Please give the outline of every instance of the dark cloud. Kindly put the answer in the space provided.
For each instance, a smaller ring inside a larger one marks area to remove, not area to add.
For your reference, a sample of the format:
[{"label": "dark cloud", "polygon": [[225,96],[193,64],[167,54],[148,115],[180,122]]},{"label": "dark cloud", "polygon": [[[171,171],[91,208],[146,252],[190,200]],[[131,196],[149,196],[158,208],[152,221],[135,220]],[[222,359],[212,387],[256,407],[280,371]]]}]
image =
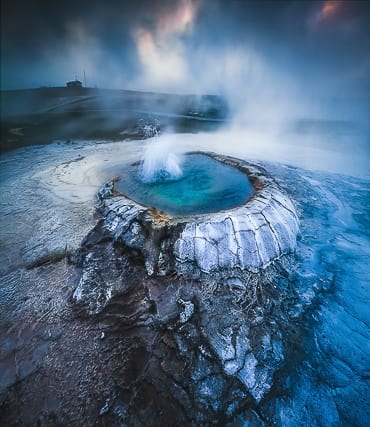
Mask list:
[{"label": "dark cloud", "polygon": [[[61,85],[76,72],[80,77],[86,68],[90,84],[105,87],[146,87],[155,90],[201,91],[203,81],[205,90],[220,90],[225,68],[224,80],[233,76],[234,69],[254,61],[262,66],[265,73],[275,73],[302,85],[324,81],[329,86],[358,91],[369,90],[368,77],[370,73],[369,47],[370,33],[370,3],[362,1],[257,1],[185,0],[87,1],[48,1],[2,0],[1,26],[2,88],[26,87],[52,84]],[[164,43],[157,25],[167,25],[170,20],[180,20],[175,8],[186,8],[189,2],[195,10],[189,30],[179,31],[172,29],[174,36]],[[165,68],[167,60],[179,75],[177,80],[166,77]],[[256,69],[247,75],[251,79],[260,72]],[[239,65],[234,57],[245,54]],[[327,15],[322,15],[325,5],[329,3]],[[231,58],[229,62],[226,67],[224,58]],[[153,61],[153,69],[148,65]],[[166,78],[160,78],[161,72]]]}]

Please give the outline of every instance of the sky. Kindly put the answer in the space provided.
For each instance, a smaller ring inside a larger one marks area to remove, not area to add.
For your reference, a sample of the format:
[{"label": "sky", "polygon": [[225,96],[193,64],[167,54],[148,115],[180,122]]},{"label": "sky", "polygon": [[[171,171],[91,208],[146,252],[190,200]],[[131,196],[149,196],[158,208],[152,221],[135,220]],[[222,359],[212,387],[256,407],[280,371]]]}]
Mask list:
[{"label": "sky", "polygon": [[[262,153],[293,152],[296,146],[310,146],[309,151],[299,150],[296,157],[316,165],[320,158],[327,159],[325,167],[351,163],[351,171],[369,171],[370,130],[369,117],[370,101],[370,1],[342,0],[279,1],[255,0],[99,0],[79,1],[1,0],[1,89],[36,88],[42,86],[62,86],[76,77],[84,83],[84,71],[88,87],[194,94],[218,94],[226,99],[230,114],[227,131],[236,129],[233,135],[234,147],[258,149],[256,155],[262,158]],[[280,151],[275,148],[290,141],[286,124],[302,119],[331,121],[330,133],[326,127],[313,129],[314,135],[302,133],[299,143],[295,133],[291,142]],[[335,159],[331,150],[326,156],[312,152],[312,143],[320,149],[328,146],[337,151],[342,147],[341,159]],[[346,127],[336,126],[340,122],[360,123],[360,131],[355,127],[349,132]],[[231,140],[224,134],[221,140]],[[246,129],[252,132],[248,137]]]},{"label": "sky", "polygon": [[43,86],[61,86],[76,76],[81,81],[85,70],[87,85],[93,87],[146,90],[181,93],[214,93],[231,95],[236,99],[245,95],[240,86],[248,87],[249,93],[278,92],[283,93],[320,95],[323,91],[329,95],[337,93],[356,96],[370,93],[370,1],[285,1],[189,0],[79,1],[1,0],[1,89],[27,88]]}]

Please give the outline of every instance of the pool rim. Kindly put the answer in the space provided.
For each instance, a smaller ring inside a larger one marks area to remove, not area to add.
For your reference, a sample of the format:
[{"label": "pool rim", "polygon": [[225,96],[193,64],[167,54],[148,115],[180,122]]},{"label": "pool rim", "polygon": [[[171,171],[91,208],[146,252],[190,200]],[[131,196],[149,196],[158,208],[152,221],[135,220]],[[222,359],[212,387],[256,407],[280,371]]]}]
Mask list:
[{"label": "pool rim", "polygon": [[[183,153],[186,155],[198,154],[207,156],[223,164],[233,167],[243,173],[247,177],[253,189],[244,202],[235,205],[231,207],[200,213],[194,213],[178,215],[168,213],[156,208],[155,206],[148,205],[137,201],[131,197],[129,195],[115,189],[114,184],[119,181],[120,176],[117,176],[110,181],[113,186],[111,193],[108,197],[123,197],[143,208],[152,212],[155,217],[175,219],[200,218],[219,213],[231,212],[243,206],[245,206],[259,196],[266,186],[266,184],[256,172],[249,166],[242,164],[243,160],[209,151],[194,150]],[[133,166],[139,166],[142,161],[138,160],[130,164]]]}]

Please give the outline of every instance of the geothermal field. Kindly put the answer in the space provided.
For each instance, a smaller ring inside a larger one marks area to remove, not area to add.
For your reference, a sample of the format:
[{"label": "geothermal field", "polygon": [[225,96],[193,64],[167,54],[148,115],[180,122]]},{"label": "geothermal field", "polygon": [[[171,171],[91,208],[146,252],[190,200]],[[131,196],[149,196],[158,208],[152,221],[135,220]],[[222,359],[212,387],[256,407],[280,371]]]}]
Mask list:
[{"label": "geothermal field", "polygon": [[[370,153],[369,3],[352,1],[283,1],[237,2],[181,0],[173,2],[140,0],[135,5],[131,2],[105,2],[54,4],[19,2],[28,18],[27,22],[10,1],[2,4],[2,57],[0,190],[0,426],[369,426]],[[64,87],[61,75],[69,71],[72,62],[84,72]],[[34,48],[34,58],[26,53],[30,42]],[[60,48],[51,53],[49,43]]]}]

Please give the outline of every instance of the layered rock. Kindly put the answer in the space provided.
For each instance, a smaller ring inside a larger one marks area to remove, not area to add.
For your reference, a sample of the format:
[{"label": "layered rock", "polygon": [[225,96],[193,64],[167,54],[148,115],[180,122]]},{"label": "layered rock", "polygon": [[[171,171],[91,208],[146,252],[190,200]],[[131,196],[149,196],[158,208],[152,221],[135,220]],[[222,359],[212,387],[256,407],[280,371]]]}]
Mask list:
[{"label": "layered rock", "polygon": [[[255,401],[259,402],[271,388],[273,375],[284,361],[283,347],[279,327],[267,314],[281,309],[279,301],[285,291],[286,281],[277,280],[283,269],[283,256],[294,250],[299,226],[297,214],[293,203],[262,167],[236,159],[213,155],[218,160],[238,168],[247,174],[255,189],[254,196],[243,205],[221,212],[192,216],[172,217],[153,208],[141,205],[121,194],[115,192],[114,181],[107,183],[99,192],[101,220],[85,238],[76,260],[80,273],[73,299],[90,314],[109,313],[115,306],[124,307],[132,300],[128,315],[123,315],[121,311],[115,316],[123,317],[126,325],[145,325],[151,329],[162,325],[167,330],[174,330],[168,338],[177,349],[181,360],[205,358],[215,372],[214,381],[226,390],[230,381],[242,384]],[[194,392],[204,399],[205,405],[214,405],[214,399],[206,393],[208,389],[215,391],[215,385],[191,380],[191,387],[199,387]],[[198,375],[195,363],[192,375]],[[136,301],[136,294],[140,293],[140,300]],[[180,295],[187,288],[185,297]],[[126,301],[117,303],[117,298]]]},{"label": "layered rock", "polygon": [[[188,278],[198,278],[205,274],[221,275],[226,277],[245,272],[257,273],[279,257],[294,250],[299,226],[297,213],[292,202],[262,167],[237,159],[211,154],[215,159],[233,166],[247,174],[255,189],[254,195],[246,204],[224,211],[193,216],[175,217],[159,212],[155,208],[141,205],[125,196],[115,192],[114,181],[108,182],[99,192],[100,208],[103,218],[86,239],[81,251],[83,259],[83,273],[74,295],[77,301],[84,301],[84,284],[86,280],[97,267],[91,265],[95,260],[89,249],[91,240],[112,240],[114,248],[110,248],[104,258],[110,259],[109,252],[120,247],[125,254],[125,260],[134,260],[134,264],[141,263],[145,265],[146,273],[150,276],[165,276],[173,273]],[[121,288],[115,276],[113,280],[106,280],[103,293],[99,300],[109,300],[115,288],[119,292]],[[118,277],[125,273],[119,271]],[[124,263],[120,261],[121,269]]]},{"label": "layered rock", "polygon": [[172,271],[187,276],[198,276],[202,273],[209,273],[221,270],[231,270],[236,269],[257,272],[282,255],[291,252],[295,247],[299,225],[296,211],[292,202],[262,167],[243,161],[222,156],[212,155],[218,160],[238,168],[249,176],[256,190],[254,196],[245,204],[232,209],[215,213],[182,217],[171,217],[152,208],[143,206],[124,196],[115,194],[113,181],[107,184],[98,192],[102,203],[101,210],[104,217],[104,226],[113,234],[114,238],[128,248],[141,252],[145,260],[147,273],[164,275]]}]

